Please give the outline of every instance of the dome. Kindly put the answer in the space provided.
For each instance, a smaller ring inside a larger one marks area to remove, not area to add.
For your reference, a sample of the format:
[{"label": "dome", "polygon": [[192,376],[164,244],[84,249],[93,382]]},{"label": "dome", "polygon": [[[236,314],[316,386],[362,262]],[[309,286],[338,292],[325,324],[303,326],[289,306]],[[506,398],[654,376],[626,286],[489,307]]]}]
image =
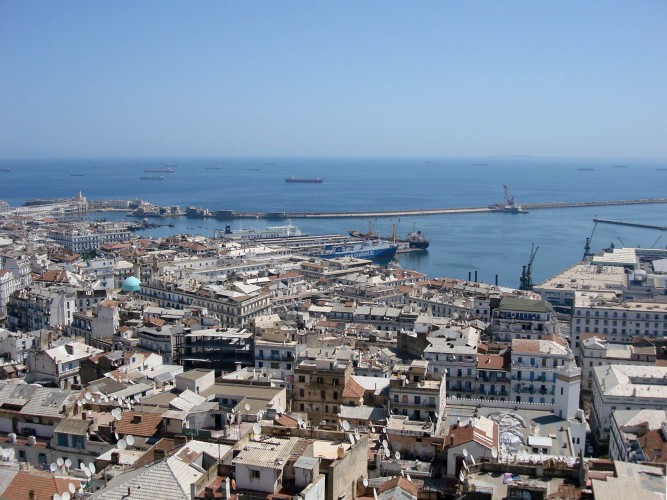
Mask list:
[{"label": "dome", "polygon": [[122,291],[127,292],[134,292],[139,291],[141,283],[139,279],[134,276],[130,276],[124,280],[121,287]]}]

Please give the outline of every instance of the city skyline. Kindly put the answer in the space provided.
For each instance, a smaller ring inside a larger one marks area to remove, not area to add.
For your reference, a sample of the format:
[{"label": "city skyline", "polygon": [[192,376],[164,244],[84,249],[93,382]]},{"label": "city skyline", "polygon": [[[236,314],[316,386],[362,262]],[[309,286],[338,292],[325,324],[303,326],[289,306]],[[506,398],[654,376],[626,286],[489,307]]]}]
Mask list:
[{"label": "city skyline", "polygon": [[468,4],[429,2],[417,4],[300,3],[158,2],[99,4],[68,2],[50,5],[10,1],[0,3],[0,62],[5,70],[0,86],[0,103],[4,118],[0,127],[0,158],[70,157],[361,156],[541,156],[545,157],[666,158],[667,96],[663,89],[667,71],[662,59],[667,43],[664,21],[667,5],[660,2],[563,2],[556,4],[474,2]]}]

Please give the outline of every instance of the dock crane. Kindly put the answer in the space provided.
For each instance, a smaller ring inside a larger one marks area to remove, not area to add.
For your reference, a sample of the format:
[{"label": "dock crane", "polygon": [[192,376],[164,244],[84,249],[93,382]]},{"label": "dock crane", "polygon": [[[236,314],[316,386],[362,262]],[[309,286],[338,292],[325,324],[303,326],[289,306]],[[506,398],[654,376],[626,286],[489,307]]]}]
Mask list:
[{"label": "dock crane", "polygon": [[515,202],[514,198],[510,193],[509,187],[505,184],[503,184],[505,197],[506,201],[506,206],[509,207],[513,207],[515,206]]},{"label": "dock crane", "polygon": [[585,244],[583,260],[585,260],[594,255],[591,251],[590,243],[591,243],[597,224],[597,220],[594,220],[594,226],[590,236],[586,238],[586,242]]},{"label": "dock crane", "polygon": [[532,275],[532,264],[539,248],[539,246],[535,247],[534,242],[531,246],[531,251],[529,259],[528,264],[523,266],[522,273],[520,280],[520,290],[533,290]]}]

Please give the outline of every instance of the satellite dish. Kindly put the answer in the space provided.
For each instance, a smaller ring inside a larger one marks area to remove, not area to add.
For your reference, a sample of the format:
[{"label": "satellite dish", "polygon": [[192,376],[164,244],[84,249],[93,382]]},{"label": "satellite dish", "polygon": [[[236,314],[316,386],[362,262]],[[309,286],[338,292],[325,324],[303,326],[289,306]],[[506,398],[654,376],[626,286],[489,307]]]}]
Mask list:
[{"label": "satellite dish", "polygon": [[473,466],[475,466],[476,465],[475,460],[473,455],[470,455],[470,458]]},{"label": "satellite dish", "polygon": [[406,477],[407,480],[411,482],[412,482],[411,478],[409,474],[407,474]]},{"label": "satellite dish", "polygon": [[62,495],[62,500],[70,500],[71,497],[69,492],[64,492]]},{"label": "satellite dish", "polygon": [[355,439],[352,433],[349,433],[348,435],[348,439],[351,445],[354,446],[355,442]]},{"label": "satellite dish", "polygon": [[339,446],[337,449],[337,456],[340,460],[341,459],[345,456],[345,450],[343,446]]},{"label": "satellite dish", "polygon": [[76,491],[76,485],[75,487],[74,483],[69,483],[68,488],[71,494],[74,494]]},{"label": "satellite dish", "polygon": [[493,447],[491,451],[491,454],[494,459],[496,459],[498,456],[498,449],[495,447]]},{"label": "satellite dish", "polygon": [[86,392],[85,395],[85,399],[89,401],[92,400],[92,394],[90,392]]},{"label": "satellite dish", "polygon": [[129,435],[125,438],[128,446],[133,446],[135,442],[135,439],[133,435]]},{"label": "satellite dish", "polygon": [[131,405],[128,401],[127,406],[128,411],[131,411],[132,407],[131,409]]},{"label": "satellite dish", "polygon": [[383,440],[382,444],[384,448],[389,449],[389,444],[387,440],[385,440],[387,439]]},{"label": "satellite dish", "polygon": [[391,456],[391,454],[389,450],[387,449],[385,449],[384,454],[386,459],[389,459]]},{"label": "satellite dish", "polygon": [[51,472],[55,472],[56,471],[58,467],[56,463],[51,463],[49,467]]},{"label": "satellite dish", "polygon": [[364,477],[362,482],[365,488],[366,487],[367,487],[369,483],[368,484],[368,479],[365,477]]},{"label": "satellite dish", "polygon": [[84,467],[84,472],[86,476],[86,477],[90,478],[92,475],[91,471],[89,469],[85,468]]},{"label": "satellite dish", "polygon": [[57,461],[57,465],[58,467],[62,467],[64,465],[64,461],[63,458],[58,458]]},{"label": "satellite dish", "polygon": [[112,415],[115,420],[120,420],[122,413],[121,409],[119,408],[114,408],[111,412]]},{"label": "satellite dish", "polygon": [[77,400],[76,403],[78,407],[81,407],[82,406],[82,402],[79,400]]},{"label": "satellite dish", "polygon": [[400,460],[401,456],[399,451],[395,451],[394,456],[396,460]]},{"label": "satellite dish", "polygon": [[121,450],[125,450],[127,447],[127,443],[125,439],[120,439],[117,444],[118,449]]},{"label": "satellite dish", "polygon": [[303,427],[305,423],[301,418],[298,418],[297,423],[299,428],[303,428]]},{"label": "satellite dish", "polygon": [[245,410],[248,411],[249,411],[251,407],[247,402],[244,406]]},{"label": "satellite dish", "polygon": [[467,449],[464,448],[462,451],[464,457],[467,458],[469,454],[467,450]]},{"label": "satellite dish", "polygon": [[231,488],[232,490],[236,490],[236,483],[235,479],[232,479],[231,482]]},{"label": "satellite dish", "polygon": [[350,429],[350,425],[348,421],[346,420],[344,420],[342,424],[342,426],[345,432],[349,431]]},{"label": "satellite dish", "polygon": [[96,468],[93,462],[90,462],[88,465],[88,469],[90,470],[91,474],[95,474],[96,472]]},{"label": "satellite dish", "polygon": [[459,476],[459,480],[462,484],[464,482],[465,478],[463,471],[464,470],[461,470]]},{"label": "satellite dish", "polygon": [[81,472],[82,470],[84,473],[86,469],[87,471],[87,469],[86,465],[82,462],[79,467],[80,467]]},{"label": "satellite dish", "polygon": [[375,429],[374,426],[371,426],[370,428],[370,432],[373,433],[375,433]]},{"label": "satellite dish", "polygon": [[114,432],[114,436],[116,441],[120,440],[119,439],[119,435],[116,433],[118,432]]},{"label": "satellite dish", "polygon": [[373,492],[374,500],[378,500],[377,493],[375,488],[373,488]]},{"label": "satellite dish", "polygon": [[65,466],[68,468],[70,468],[72,464],[71,460],[69,458],[65,460]]},{"label": "satellite dish", "polygon": [[261,436],[261,430],[262,432],[261,425],[258,423],[254,423],[252,427],[253,432],[255,435],[255,437],[257,437]]},{"label": "satellite dish", "polygon": [[56,494],[53,495],[53,500],[63,500],[63,499],[60,495],[56,493]]}]

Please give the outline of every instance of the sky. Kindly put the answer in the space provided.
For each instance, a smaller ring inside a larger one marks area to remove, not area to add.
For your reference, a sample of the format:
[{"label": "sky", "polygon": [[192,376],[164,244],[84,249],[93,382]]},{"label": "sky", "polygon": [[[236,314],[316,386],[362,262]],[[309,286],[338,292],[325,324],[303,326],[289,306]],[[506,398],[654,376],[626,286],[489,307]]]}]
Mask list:
[{"label": "sky", "polygon": [[0,158],[288,156],[411,156],[430,157],[519,155],[622,158],[667,158],[667,0],[458,1],[199,1],[193,2],[162,0],[72,1],[0,0]]}]

